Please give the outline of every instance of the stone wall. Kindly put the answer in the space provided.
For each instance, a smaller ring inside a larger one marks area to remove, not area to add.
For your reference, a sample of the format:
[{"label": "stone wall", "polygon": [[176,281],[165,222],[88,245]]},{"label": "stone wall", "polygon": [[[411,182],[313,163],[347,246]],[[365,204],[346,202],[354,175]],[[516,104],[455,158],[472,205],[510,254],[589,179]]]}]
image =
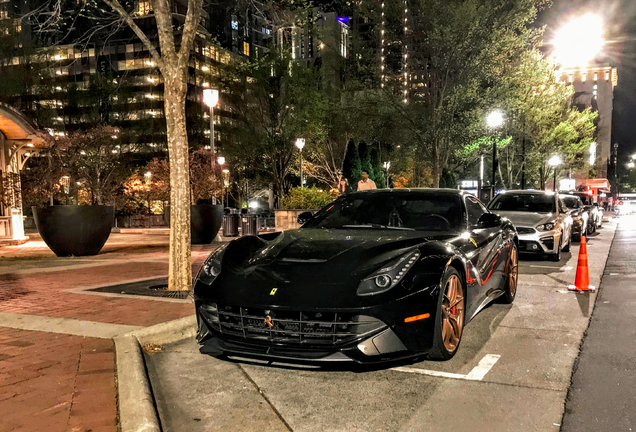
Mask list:
[{"label": "stone wall", "polygon": [[299,228],[300,226],[297,221],[297,217],[302,213],[309,210],[303,209],[299,210],[275,210],[275,227],[276,231],[290,230]]}]

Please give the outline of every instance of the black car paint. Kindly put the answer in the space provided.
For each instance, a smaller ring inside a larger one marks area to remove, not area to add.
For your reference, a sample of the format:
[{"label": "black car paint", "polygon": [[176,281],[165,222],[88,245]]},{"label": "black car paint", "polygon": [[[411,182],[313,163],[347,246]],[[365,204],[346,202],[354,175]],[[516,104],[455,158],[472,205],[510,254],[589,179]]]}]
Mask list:
[{"label": "black car paint", "polygon": [[[260,341],[227,338],[212,331],[199,313],[200,305],[212,303],[278,310],[290,310],[336,312],[354,312],[381,319],[395,334],[409,351],[379,359],[365,356],[356,349],[358,341],[342,346],[333,346],[330,351],[344,353],[349,358],[361,363],[426,352],[432,346],[442,277],[447,266],[455,266],[465,283],[467,299],[465,317],[466,323],[491,301],[503,293],[504,279],[511,243],[516,240],[516,230],[506,218],[499,225],[491,228],[468,227],[465,204],[462,198],[462,208],[466,230],[462,232],[438,232],[362,229],[325,229],[307,228],[263,235],[242,237],[230,243],[224,251],[221,274],[208,286],[197,278],[194,285],[195,303],[199,325],[199,343],[207,344],[218,338],[225,350],[264,356],[273,349],[291,352],[291,357],[315,360],[316,352],[326,351],[324,347],[288,346]],[[419,248],[421,257],[397,286],[384,293],[368,296],[356,295],[359,281],[413,248]],[[428,319],[405,323],[405,318],[426,313],[431,314]],[[422,193],[464,194],[453,190],[421,190]],[[398,189],[358,193],[401,193]]]}]

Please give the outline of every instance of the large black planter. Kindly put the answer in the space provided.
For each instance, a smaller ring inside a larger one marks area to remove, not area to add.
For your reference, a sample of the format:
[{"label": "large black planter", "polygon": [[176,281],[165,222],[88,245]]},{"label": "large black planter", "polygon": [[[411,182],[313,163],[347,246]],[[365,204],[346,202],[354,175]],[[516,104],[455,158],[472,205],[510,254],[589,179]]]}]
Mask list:
[{"label": "large black planter", "polygon": [[[202,204],[200,205],[191,205],[191,244],[210,244],[216,236],[222,224],[223,218],[223,206],[219,205]],[[170,225],[170,207],[166,206],[164,211],[167,224]]]},{"label": "large black planter", "polygon": [[98,254],[106,242],[110,234],[114,218],[114,206],[69,206],[59,205],[43,208],[32,207],[35,222],[39,233],[44,241],[57,256],[85,256]]}]

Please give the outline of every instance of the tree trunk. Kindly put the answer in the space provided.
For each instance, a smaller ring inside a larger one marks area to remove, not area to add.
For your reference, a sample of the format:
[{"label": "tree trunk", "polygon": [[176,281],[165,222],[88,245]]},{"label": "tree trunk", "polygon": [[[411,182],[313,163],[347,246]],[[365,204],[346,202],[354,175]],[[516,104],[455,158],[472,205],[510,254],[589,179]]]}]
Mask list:
[{"label": "tree trunk", "polygon": [[190,200],[189,160],[185,113],[186,83],[186,70],[179,70],[175,65],[167,66],[171,71],[170,76],[166,76],[164,98],[170,170],[170,182],[171,186],[170,195],[171,202],[170,213],[169,286],[168,290],[189,290],[192,285],[191,254],[190,207]]}]

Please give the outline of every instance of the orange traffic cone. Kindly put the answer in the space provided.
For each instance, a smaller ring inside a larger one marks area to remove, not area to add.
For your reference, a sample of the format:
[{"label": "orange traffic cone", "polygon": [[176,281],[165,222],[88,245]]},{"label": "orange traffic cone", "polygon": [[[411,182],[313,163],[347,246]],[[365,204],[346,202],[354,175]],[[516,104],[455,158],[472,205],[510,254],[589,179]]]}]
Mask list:
[{"label": "orange traffic cone", "polygon": [[595,291],[595,287],[589,285],[589,277],[588,264],[586,242],[586,237],[582,236],[581,238],[579,254],[575,281],[575,285],[571,285],[567,288],[571,291]]}]

